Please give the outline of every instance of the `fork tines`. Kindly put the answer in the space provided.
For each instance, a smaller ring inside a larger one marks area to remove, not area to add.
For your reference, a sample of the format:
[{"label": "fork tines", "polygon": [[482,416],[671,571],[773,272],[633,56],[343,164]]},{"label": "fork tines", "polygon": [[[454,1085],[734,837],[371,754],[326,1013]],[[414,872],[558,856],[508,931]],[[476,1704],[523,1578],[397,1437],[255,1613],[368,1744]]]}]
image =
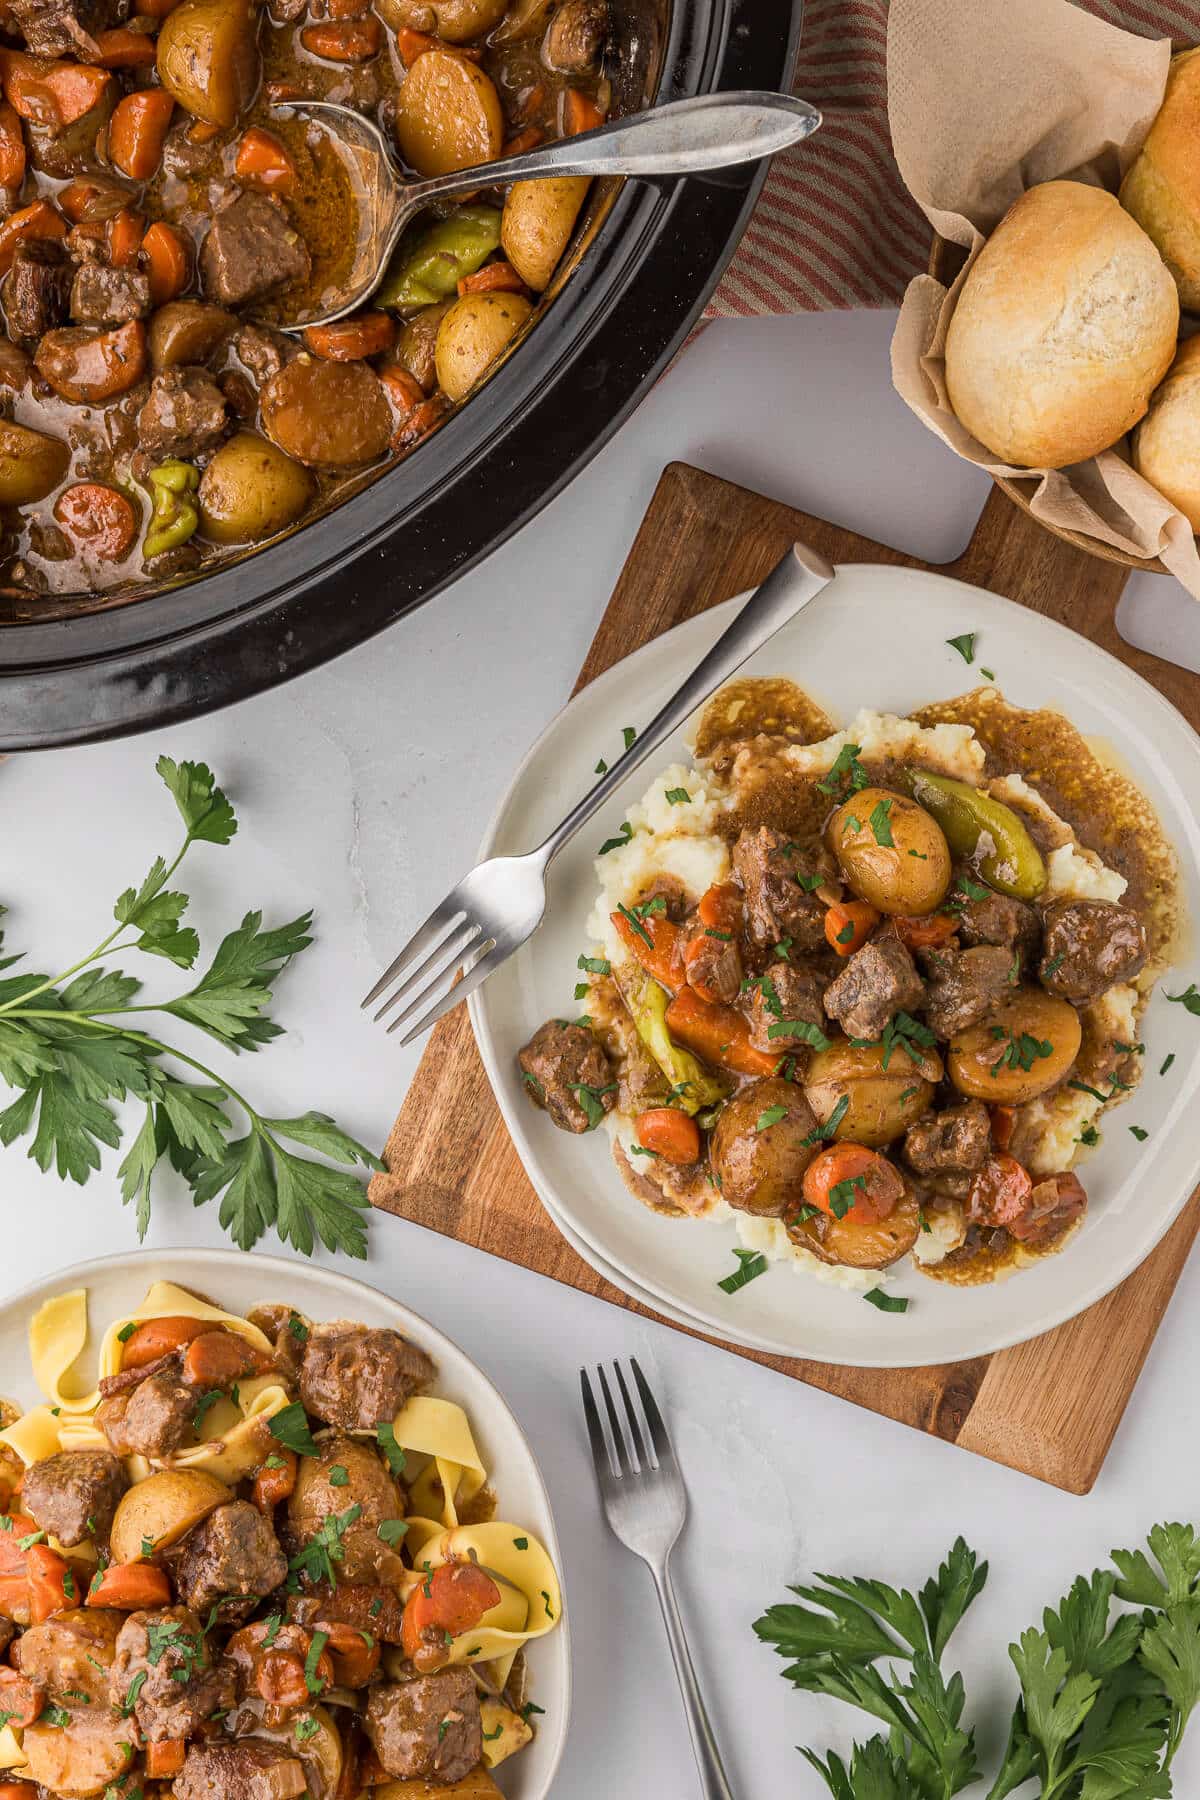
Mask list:
[{"label": "fork tines", "polygon": [[[492,970],[491,954],[497,947],[496,938],[484,935],[482,926],[470,916],[452,892],[423,924],[362,1001],[363,1008],[373,1003],[396,976],[409,970],[374,1015],[376,1022],[402,1001],[408,1002],[386,1028],[391,1034],[424,1009],[429,1008],[400,1040],[406,1045],[463,1000]],[[413,968],[407,967],[424,952],[428,954]]]},{"label": "fork tines", "polygon": [[661,1411],[635,1357],[628,1362],[641,1404],[640,1417],[620,1362],[614,1360],[613,1371],[624,1409],[623,1416],[616,1403],[603,1365],[595,1371],[603,1399],[610,1437],[606,1435],[587,1370],[579,1371],[585,1415],[596,1471],[602,1478],[605,1470],[615,1479],[673,1466],[674,1456]]}]

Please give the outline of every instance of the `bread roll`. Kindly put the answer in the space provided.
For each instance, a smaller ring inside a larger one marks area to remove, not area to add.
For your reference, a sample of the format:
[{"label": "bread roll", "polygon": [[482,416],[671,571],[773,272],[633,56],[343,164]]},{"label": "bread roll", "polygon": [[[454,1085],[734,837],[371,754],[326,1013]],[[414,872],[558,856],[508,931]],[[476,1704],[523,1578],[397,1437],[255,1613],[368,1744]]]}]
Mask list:
[{"label": "bread roll", "polygon": [[1135,468],[1187,517],[1195,531],[1200,532],[1200,338],[1195,337],[1182,344],[1169,373],[1152,398],[1150,409],[1133,437],[1133,457]]},{"label": "bread roll", "polygon": [[1012,465],[1057,468],[1081,461],[1114,444],[1138,422],[1174,355],[1180,316],[1176,287],[1152,242],[1109,192],[1074,182],[1053,180],[1030,189],[1010,209],[980,253],[961,290],[946,340],[946,380],[953,411],[992,454]]},{"label": "bread roll", "polygon": [[1163,104],[1139,154],[1126,175],[1120,191],[1120,201],[1154,241],[1176,281],[1184,309],[1200,311],[1200,52],[1192,49],[1172,59]]}]

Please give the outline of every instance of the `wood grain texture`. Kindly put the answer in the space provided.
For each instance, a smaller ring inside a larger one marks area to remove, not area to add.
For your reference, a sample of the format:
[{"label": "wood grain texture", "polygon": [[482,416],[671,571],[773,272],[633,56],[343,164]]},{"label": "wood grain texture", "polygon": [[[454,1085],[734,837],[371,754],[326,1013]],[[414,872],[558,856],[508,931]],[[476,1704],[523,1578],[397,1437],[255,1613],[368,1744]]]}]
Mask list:
[{"label": "wood grain texture", "polygon": [[[1039,1339],[988,1358],[906,1371],[846,1369],[721,1345],[731,1352],[1074,1493],[1088,1492],[1100,1470],[1200,1224],[1200,1191],[1153,1254],[1119,1289],[1078,1318]],[[508,1137],[475,1046],[465,1007],[449,1015],[434,1031],[384,1152],[388,1170],[370,1183],[371,1202],[386,1210],[622,1307],[656,1318],[595,1273],[564,1240],[539,1202]],[[792,540],[800,537],[834,561],[925,567],[919,560],[682,464],[665,470],[579,677],[577,689],[662,631],[761,581]],[[1113,618],[1127,573],[1045,533],[994,489],[965,552],[938,571],[1006,595],[1082,632],[1152,682],[1197,726],[1200,722],[1200,681],[1188,672],[1124,645]]]}]

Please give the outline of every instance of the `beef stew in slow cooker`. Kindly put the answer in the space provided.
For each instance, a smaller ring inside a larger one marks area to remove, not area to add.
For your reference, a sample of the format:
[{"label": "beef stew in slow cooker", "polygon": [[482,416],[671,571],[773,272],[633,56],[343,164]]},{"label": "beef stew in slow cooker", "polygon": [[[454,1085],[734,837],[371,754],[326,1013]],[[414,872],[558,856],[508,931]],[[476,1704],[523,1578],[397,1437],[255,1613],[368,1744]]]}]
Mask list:
[{"label": "beef stew in slow cooker", "polygon": [[0,582],[9,619],[36,616],[38,596],[118,591],[179,579],[264,542],[322,512],[412,450],[473,387],[526,326],[571,240],[589,188],[581,178],[519,183],[429,211],[405,237],[369,310],[328,326],[288,335],[279,325],[337,288],[353,257],[359,223],[350,166],[327,126],[277,109],[286,100],[329,99],[353,106],[378,122],[415,175],[441,174],[596,126],[614,105],[604,60],[611,29],[608,0],[277,0],[261,8],[249,0],[0,0]]}]

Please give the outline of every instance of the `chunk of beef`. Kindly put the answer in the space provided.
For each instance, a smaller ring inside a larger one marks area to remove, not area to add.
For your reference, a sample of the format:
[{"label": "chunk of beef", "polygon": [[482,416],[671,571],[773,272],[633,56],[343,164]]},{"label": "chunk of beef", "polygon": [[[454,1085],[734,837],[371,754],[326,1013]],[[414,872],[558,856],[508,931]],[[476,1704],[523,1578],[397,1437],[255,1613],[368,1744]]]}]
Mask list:
[{"label": "chunk of beef", "polygon": [[80,323],[114,325],[148,317],[151,311],[149,276],[136,270],[115,269],[102,262],[88,260],[79,265],[72,285],[70,303],[71,318]]},{"label": "chunk of beef", "polygon": [[68,1548],[90,1539],[106,1542],[117,1504],[129,1485],[122,1463],[108,1451],[83,1449],[57,1453],[36,1463],[27,1471],[22,1488],[21,1504],[40,1529],[49,1532]]},{"label": "chunk of beef", "polygon": [[148,396],[139,414],[138,427],[141,446],[152,454],[189,459],[214,446],[224,433],[226,425],[226,404],[224,395],[209,373],[201,367],[181,366],[166,369],[154,376]]},{"label": "chunk of beef", "polygon": [[972,1100],[949,1108],[911,1126],[906,1134],[904,1148],[906,1160],[915,1172],[924,1176],[970,1174],[982,1166],[991,1151],[991,1130],[987,1109],[980,1100]]},{"label": "chunk of beef", "polygon": [[17,1629],[13,1621],[0,1614],[0,1656],[5,1655],[17,1634]]},{"label": "chunk of beef", "polygon": [[285,334],[251,324],[243,324],[232,341],[237,357],[260,388],[300,353],[300,345]]},{"label": "chunk of beef", "polygon": [[395,1589],[384,1585],[348,1582],[339,1578],[336,1588],[324,1581],[288,1597],[287,1618],[309,1629],[334,1623],[345,1624],[360,1632],[367,1632],[383,1644],[401,1644],[404,1603]]},{"label": "chunk of beef", "polygon": [[287,1575],[287,1563],[270,1522],[249,1501],[237,1500],[219,1507],[189,1533],[178,1546],[167,1553],[180,1601],[203,1618],[218,1600],[225,1600],[220,1616],[225,1625],[239,1624],[251,1615],[258,1601],[282,1583]]},{"label": "chunk of beef", "polygon": [[604,1050],[588,1027],[552,1020],[542,1025],[520,1052],[518,1058],[527,1092],[534,1103],[548,1112],[555,1126],[577,1134],[591,1130],[595,1114],[583,1106],[579,1090],[586,1088],[593,1102],[608,1112],[616,1101],[612,1066]]},{"label": "chunk of beef", "polygon": [[968,946],[987,944],[1003,947],[1020,957],[1022,964],[1035,956],[1040,942],[1041,924],[1036,909],[1020,900],[990,891],[983,899],[965,899],[958,910],[960,939]]},{"label": "chunk of beef", "polygon": [[185,181],[208,171],[221,139],[191,137],[191,129],[195,121],[187,112],[181,112],[167,134],[163,144],[161,162],[164,172]]},{"label": "chunk of beef", "polygon": [[73,267],[63,245],[55,240],[36,240],[19,241],[14,251],[10,268],[0,285],[0,293],[9,335],[15,340],[33,344],[48,331],[64,325],[67,318]]},{"label": "chunk of beef", "polygon": [[742,985],[743,969],[741,953],[736,939],[729,933],[715,938],[709,930],[697,921],[687,941],[685,960],[688,984],[705,998],[720,1004],[729,1004],[736,1000]]},{"label": "chunk of beef", "polygon": [[372,1692],[364,1719],[367,1734],[385,1772],[396,1779],[436,1781],[448,1786],[464,1778],[479,1764],[482,1752],[482,1728],[478,1692],[468,1669],[450,1669],[406,1682],[382,1684]]},{"label": "chunk of beef", "polygon": [[750,1026],[751,1042],[759,1050],[783,1052],[810,1042],[809,1036],[784,1029],[789,1022],[800,1022],[822,1029],[827,1021],[822,999],[825,985],[812,968],[799,963],[779,962],[745,991],[743,1004]]},{"label": "chunk of beef", "polygon": [[926,1001],[926,1017],[937,1038],[947,1041],[987,1015],[995,1005],[1014,991],[1014,961],[1012,952],[999,946],[981,945],[962,951],[946,948],[927,951],[922,958],[929,982]]},{"label": "chunk of beef", "polygon": [[200,1618],[183,1606],[129,1613],[118,1634],[109,1681],[109,1702],[118,1713],[127,1710],[133,1693],[132,1711],[142,1735],[151,1743],[190,1736],[212,1713],[229,1709],[236,1701],[234,1670],[228,1663],[212,1664]]},{"label": "chunk of beef", "polygon": [[22,1675],[45,1688],[52,1696],[83,1695],[87,1701],[107,1702],[109,1672],[114,1660],[116,1640],[126,1615],[107,1608],[77,1608],[52,1615],[49,1619],[26,1630],[12,1648],[11,1659]]},{"label": "chunk of beef", "polygon": [[99,55],[95,33],[112,25],[121,15],[119,8],[108,0],[8,0],[8,8],[30,51],[34,54],[55,57],[71,55],[87,61]]},{"label": "chunk of beef", "polygon": [[596,68],[609,30],[609,0],[564,0],[552,17],[542,44],[541,59],[549,70],[564,73],[580,73]]},{"label": "chunk of beef", "polygon": [[117,1455],[139,1454],[158,1461],[167,1457],[181,1444],[192,1427],[197,1405],[196,1391],[181,1380],[176,1365],[172,1366],[143,1380],[131,1391],[102,1400],[97,1412],[97,1420]]},{"label": "chunk of beef", "polygon": [[307,279],[311,265],[307,246],[279,207],[263,194],[243,193],[218,212],[204,240],[200,258],[205,295],[225,305],[238,305],[288,283]]},{"label": "chunk of beef", "polygon": [[111,1376],[100,1377],[99,1390],[103,1400],[127,1393],[144,1381],[167,1370],[178,1370],[182,1361],[178,1350],[168,1352],[146,1364],[122,1370]]},{"label": "chunk of beef", "polygon": [[310,1415],[345,1431],[374,1430],[379,1423],[391,1420],[413,1395],[423,1391],[433,1381],[435,1365],[425,1352],[389,1328],[369,1329],[346,1321],[334,1321],[314,1327],[306,1344],[300,1379],[300,1396]]},{"label": "chunk of beef", "polygon": [[1053,903],[1046,911],[1043,953],[1038,975],[1046,990],[1079,1006],[1099,996],[1114,984],[1130,980],[1143,968],[1147,953],[1145,930],[1134,911],[1110,902],[1095,900],[1064,900]]},{"label": "chunk of beef", "polygon": [[1057,1238],[1087,1210],[1087,1193],[1073,1172],[1061,1172],[1036,1183],[1031,1189],[1022,1191],[1018,1184],[989,1179],[990,1165],[986,1165],[971,1186],[967,1215],[973,1223],[1006,1230],[1010,1236],[1031,1247],[1042,1247]]},{"label": "chunk of beef", "polygon": [[885,1025],[899,1011],[911,1012],[923,1003],[925,988],[909,950],[896,938],[883,937],[869,942],[848,958],[846,966],[825,991],[824,1010],[841,1024],[848,1037],[878,1039]]},{"label": "chunk of beef", "polygon": [[823,948],[826,904],[822,890],[835,899],[841,895],[834,861],[820,844],[800,846],[768,827],[742,830],[733,850],[734,873],[744,892],[746,933],[751,945],[764,950],[787,940],[798,953]]},{"label": "chunk of beef", "polygon": [[306,1792],[307,1780],[304,1766],[287,1746],[249,1736],[232,1743],[192,1743],[188,1747],[181,1773],[175,1777],[172,1788],[176,1800],[292,1800]]}]

